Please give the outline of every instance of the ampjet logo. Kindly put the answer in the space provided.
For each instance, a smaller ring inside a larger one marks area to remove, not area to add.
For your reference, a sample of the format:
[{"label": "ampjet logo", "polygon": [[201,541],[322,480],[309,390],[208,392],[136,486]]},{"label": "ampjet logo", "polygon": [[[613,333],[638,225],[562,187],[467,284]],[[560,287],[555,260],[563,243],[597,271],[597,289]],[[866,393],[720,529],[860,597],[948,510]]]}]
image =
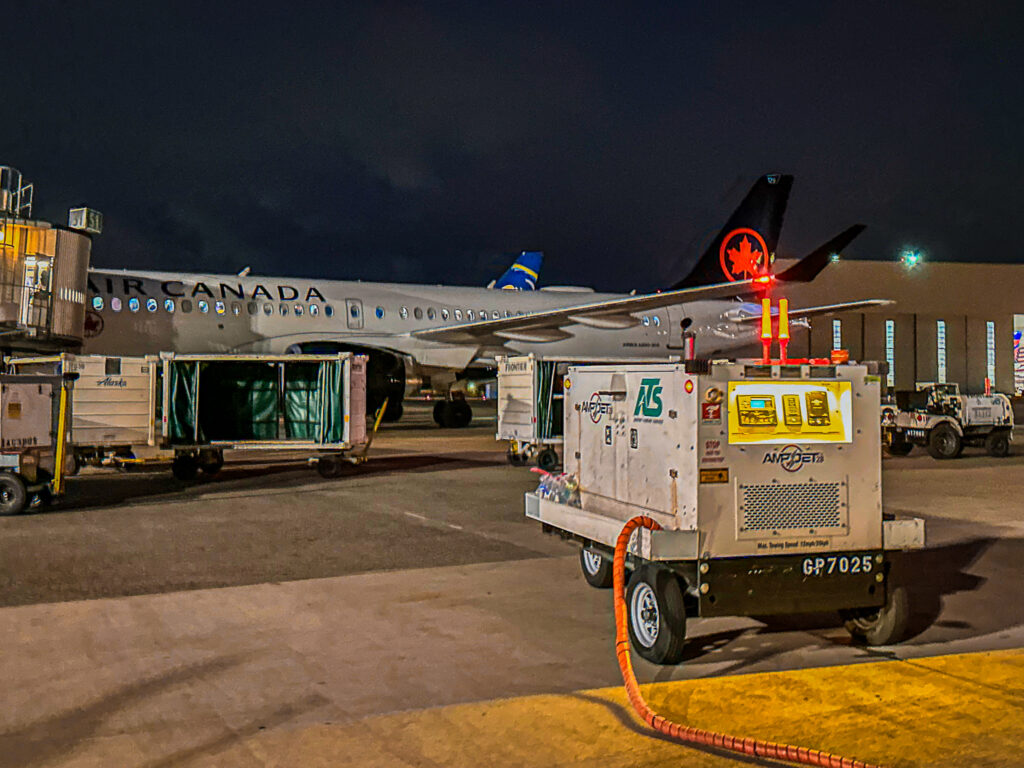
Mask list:
[{"label": "ampjet logo", "polygon": [[787,472],[796,472],[809,464],[824,463],[824,454],[816,451],[807,451],[796,445],[788,445],[783,447],[774,449],[765,454],[762,464],[774,464],[778,465]]},{"label": "ampjet logo", "polygon": [[599,423],[603,415],[611,412],[611,403],[604,401],[599,393],[595,392],[591,396],[589,400],[580,404],[580,410],[589,414],[593,423]]},{"label": "ampjet logo", "polygon": [[663,388],[659,379],[655,378],[642,378],[633,416],[642,416],[656,418],[661,416],[663,408],[662,397],[661,398]]}]

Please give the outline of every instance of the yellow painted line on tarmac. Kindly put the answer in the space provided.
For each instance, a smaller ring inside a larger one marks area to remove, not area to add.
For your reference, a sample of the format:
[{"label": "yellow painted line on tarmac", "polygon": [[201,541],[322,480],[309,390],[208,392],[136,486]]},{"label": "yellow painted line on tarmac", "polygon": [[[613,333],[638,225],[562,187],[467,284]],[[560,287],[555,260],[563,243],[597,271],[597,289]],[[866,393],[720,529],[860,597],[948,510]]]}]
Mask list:
[{"label": "yellow painted line on tarmac", "polygon": [[[816,748],[894,768],[917,766],[1024,766],[1024,650],[1014,650],[663,683],[643,687],[652,707],[671,719],[694,726]],[[347,725],[319,725],[290,730],[285,727],[251,736],[218,756],[218,764],[232,764],[231,755],[264,761],[268,765],[400,767],[407,766],[684,766],[692,768],[778,763],[746,759],[677,744],[652,733],[632,713],[621,688],[608,688],[563,695],[539,695],[378,716]]]}]

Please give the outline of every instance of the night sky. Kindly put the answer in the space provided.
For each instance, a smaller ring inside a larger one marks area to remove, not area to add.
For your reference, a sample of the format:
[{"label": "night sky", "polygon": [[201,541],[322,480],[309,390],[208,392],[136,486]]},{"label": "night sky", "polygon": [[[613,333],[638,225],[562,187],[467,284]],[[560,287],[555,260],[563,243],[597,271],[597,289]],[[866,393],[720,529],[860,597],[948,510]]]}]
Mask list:
[{"label": "night sky", "polygon": [[931,259],[1024,261],[1018,229],[1024,199],[1024,63],[1020,15],[1013,3],[577,3],[324,3],[100,3],[81,1],[8,4],[2,28],[5,80],[0,110],[0,162],[19,168],[36,186],[36,217],[66,223],[67,207],[86,204],[105,213],[105,231],[94,243],[93,263],[102,266],[235,272],[248,264],[258,274],[485,285],[523,248],[546,251],[542,283],[581,284],[622,291],[662,287],[680,278],[759,173],[776,171],[796,174],[778,256],[798,256],[850,224],[862,221],[870,228],[847,252],[857,258],[894,258],[905,245],[920,248]]}]

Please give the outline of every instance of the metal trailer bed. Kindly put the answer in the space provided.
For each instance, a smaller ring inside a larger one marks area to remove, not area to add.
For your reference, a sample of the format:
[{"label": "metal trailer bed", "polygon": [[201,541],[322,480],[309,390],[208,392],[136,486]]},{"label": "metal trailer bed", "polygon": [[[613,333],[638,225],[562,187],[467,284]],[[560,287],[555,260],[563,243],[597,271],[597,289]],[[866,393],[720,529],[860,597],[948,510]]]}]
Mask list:
[{"label": "metal trailer bed", "polygon": [[563,381],[570,365],[678,361],[678,355],[656,359],[620,358],[611,357],[583,358],[576,356],[539,356],[531,354],[519,356],[497,357],[497,425],[496,440],[510,441],[507,456],[510,463],[522,464],[534,459],[540,468],[550,472],[559,464],[557,448],[564,443],[563,424]]},{"label": "metal trailer bed", "polygon": [[582,573],[593,586],[611,587],[611,561],[615,543],[626,522],[637,515],[653,519],[662,530],[637,530],[630,544],[628,562],[632,570],[627,597],[630,638],[637,653],[655,663],[677,663],[682,657],[686,617],[840,611],[852,636],[871,645],[898,642],[910,617],[905,589],[889,580],[890,551],[924,547],[924,523],[918,519],[891,520],[882,512],[878,365],[791,365],[717,362],[713,363],[571,367],[565,383],[565,472],[573,484],[550,492],[553,498],[526,493],[525,515],[540,522],[545,530],[579,542]]}]

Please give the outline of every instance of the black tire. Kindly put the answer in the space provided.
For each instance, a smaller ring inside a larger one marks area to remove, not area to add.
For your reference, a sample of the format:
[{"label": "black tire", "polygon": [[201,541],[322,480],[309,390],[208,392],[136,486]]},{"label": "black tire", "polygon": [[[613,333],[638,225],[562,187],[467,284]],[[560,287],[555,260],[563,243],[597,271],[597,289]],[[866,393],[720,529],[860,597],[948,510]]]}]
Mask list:
[{"label": "black tire", "polygon": [[82,463],[78,453],[73,450],[69,450],[65,457],[64,466],[64,476],[69,477],[77,475],[81,469]]},{"label": "black tire", "polygon": [[867,611],[845,612],[841,614],[844,620],[846,629],[857,643],[873,646],[896,644],[905,637],[909,624],[910,614],[908,597],[905,589],[901,587],[889,587],[886,604],[878,609]]},{"label": "black tire", "polygon": [[438,426],[444,426],[444,414],[447,407],[447,401],[438,401],[434,404],[433,411],[433,419]]},{"label": "black tire", "polygon": [[338,457],[329,455],[320,457],[316,464],[317,471],[320,476],[326,479],[330,479],[338,477],[341,472],[341,461]]},{"label": "black tire", "polygon": [[456,428],[464,428],[468,427],[472,420],[472,410],[468,403],[463,400],[455,400],[451,402],[454,422],[453,425]]},{"label": "black tire", "polygon": [[989,455],[995,457],[1005,457],[1009,455],[1010,451],[1010,443],[1009,434],[1004,431],[994,431],[987,436],[985,440],[985,448]]},{"label": "black tire", "polygon": [[393,423],[400,420],[404,412],[404,408],[402,402],[394,400],[389,400],[382,417],[382,421],[388,423]]},{"label": "black tire", "polygon": [[889,454],[895,456],[906,456],[913,450],[914,444],[901,436],[894,433],[891,437],[886,447]]},{"label": "black tire", "polygon": [[193,482],[198,475],[199,465],[195,457],[188,455],[178,455],[173,461],[171,470],[174,477],[180,481],[185,482]]},{"label": "black tire", "polygon": [[11,516],[20,514],[26,509],[28,501],[26,486],[20,477],[9,472],[0,472],[0,516]]},{"label": "black tire", "polygon": [[626,596],[628,631],[633,648],[643,658],[655,664],[666,665],[676,664],[682,661],[685,642],[685,621],[686,617],[682,592],[677,577],[668,570],[651,565],[644,565],[635,570],[629,581]]},{"label": "black tire", "polygon": [[551,448],[545,448],[538,454],[537,461],[537,466],[546,472],[550,472],[558,466],[559,460],[557,452]]},{"label": "black tire", "polygon": [[199,466],[204,475],[212,476],[218,473],[224,465],[224,458],[222,452],[218,451],[217,452],[203,455]]},{"label": "black tire", "polygon": [[612,560],[596,552],[581,548],[580,553],[580,561],[581,569],[585,579],[590,586],[602,589],[612,588],[613,582],[613,564]]},{"label": "black tire", "polygon": [[936,459],[943,460],[955,458],[960,455],[963,447],[960,435],[949,424],[940,424],[931,430],[928,436],[927,447],[929,454]]}]

